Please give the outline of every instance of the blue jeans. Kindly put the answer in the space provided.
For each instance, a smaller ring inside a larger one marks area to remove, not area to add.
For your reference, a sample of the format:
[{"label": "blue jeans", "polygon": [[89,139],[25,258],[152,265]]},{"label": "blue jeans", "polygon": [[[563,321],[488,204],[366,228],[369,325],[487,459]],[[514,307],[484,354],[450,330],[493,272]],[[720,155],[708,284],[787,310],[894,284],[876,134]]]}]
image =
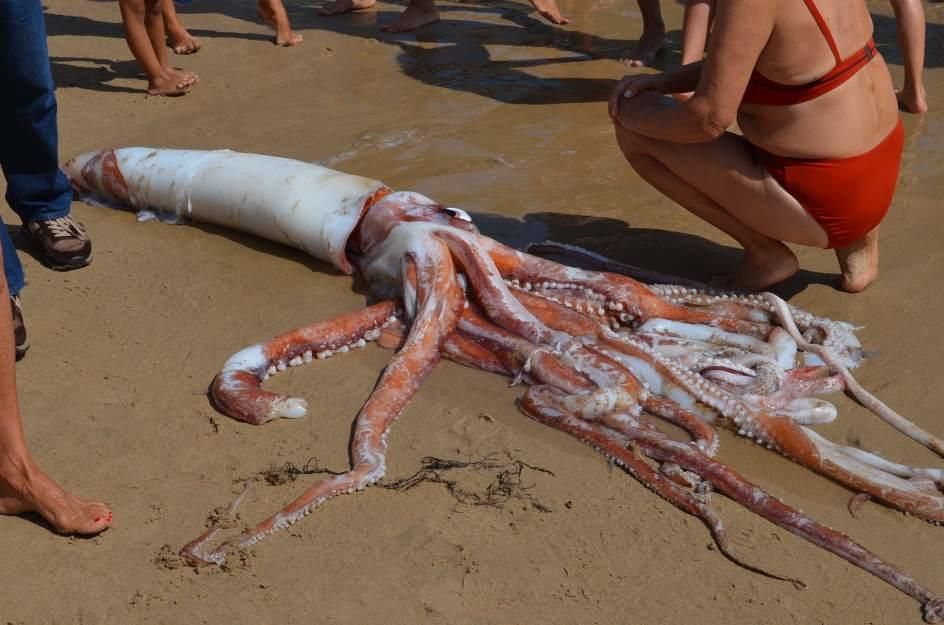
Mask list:
[{"label": "blue jeans", "polygon": [[[71,184],[59,169],[58,150],[57,108],[47,47],[44,17],[40,0],[0,0],[0,118],[0,165],[7,182],[6,201],[22,221],[45,220],[61,217],[69,213],[72,196]],[[0,242],[2,246],[4,271],[11,295],[18,293],[25,284],[22,267],[7,228],[0,223]]]}]

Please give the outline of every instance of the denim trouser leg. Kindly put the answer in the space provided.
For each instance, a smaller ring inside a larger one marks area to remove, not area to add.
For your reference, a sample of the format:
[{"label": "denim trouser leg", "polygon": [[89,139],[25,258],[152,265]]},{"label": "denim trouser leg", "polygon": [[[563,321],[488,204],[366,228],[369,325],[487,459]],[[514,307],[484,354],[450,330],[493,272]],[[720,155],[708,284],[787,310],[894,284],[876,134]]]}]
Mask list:
[{"label": "denim trouser leg", "polygon": [[[25,281],[23,269],[16,252],[13,242],[5,225],[0,221],[0,246],[2,246],[3,267],[10,295],[15,295],[20,292],[25,285]],[[5,299],[0,296],[0,307]]]},{"label": "denim trouser leg", "polygon": [[0,94],[0,164],[7,181],[6,199],[11,208],[25,221],[50,219],[68,215],[73,193],[69,181],[59,169],[58,150],[57,109],[46,40],[46,32],[41,0],[0,0]]},{"label": "denim trouser leg", "polygon": [[[58,134],[56,118],[57,110],[49,59],[41,0],[0,0],[0,118],[0,163],[7,182],[6,201],[23,221],[57,218],[69,214],[72,195],[70,184],[58,166]],[[0,243],[3,249],[4,270],[11,293],[17,293],[24,285],[23,271],[6,227],[0,225]]]}]

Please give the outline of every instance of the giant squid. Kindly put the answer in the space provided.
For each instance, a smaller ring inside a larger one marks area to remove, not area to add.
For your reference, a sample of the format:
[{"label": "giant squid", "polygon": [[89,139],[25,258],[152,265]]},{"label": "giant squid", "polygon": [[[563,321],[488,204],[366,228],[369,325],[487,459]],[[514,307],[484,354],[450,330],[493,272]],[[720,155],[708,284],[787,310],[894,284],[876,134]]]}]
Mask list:
[{"label": "giant squid", "polygon": [[[413,192],[395,192],[380,182],[285,158],[232,152],[128,148],[86,153],[63,165],[78,195],[91,203],[125,208],[170,222],[194,221],[228,227],[300,249],[348,274],[358,272],[367,281],[373,302],[365,308],[299,328],[242,349],[226,361],[209,388],[216,408],[233,418],[258,426],[277,418],[301,418],[307,413],[307,401],[266,391],[264,381],[285,369],[348,352],[375,340],[396,350],[354,420],[349,471],[320,479],[283,508],[232,539],[211,546],[221,528],[212,526],[180,551],[191,565],[223,564],[234,549],[247,548],[304,517],[334,497],[363,490],[385,477],[388,434],[396,420],[441,358],[506,376],[527,386],[518,406],[527,416],[578,438],[681,510],[704,521],[723,554],[743,564],[733,552],[708,495],[717,490],[767,520],[863,568],[920,602],[927,623],[944,619],[944,600],[852,539],[821,524],[765,492],[716,458],[719,442],[715,427],[726,427],[866,496],[936,524],[944,522],[944,469],[906,466],[826,439],[810,426],[837,418],[836,408],[817,395],[844,390],[901,432],[943,456],[944,441],[914,425],[860,386],[850,372],[864,356],[850,324],[820,317],[791,306],[772,293],[750,294],[719,292],[677,281],[648,285],[629,276],[634,270],[577,249],[558,246],[557,251],[580,255],[601,270],[580,269],[517,250],[480,234],[467,213]],[[655,425],[660,418],[681,428],[688,440],[671,437]]]}]

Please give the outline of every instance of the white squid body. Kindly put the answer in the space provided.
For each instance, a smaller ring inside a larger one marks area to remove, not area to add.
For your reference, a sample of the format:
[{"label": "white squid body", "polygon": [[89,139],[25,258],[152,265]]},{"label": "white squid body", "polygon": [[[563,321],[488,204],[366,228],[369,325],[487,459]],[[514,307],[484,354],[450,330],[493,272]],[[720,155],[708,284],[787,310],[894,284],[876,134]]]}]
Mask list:
[{"label": "white squid body", "polygon": [[166,221],[195,221],[234,229],[299,249],[350,274],[353,270],[344,252],[348,239],[372,201],[390,191],[382,182],[291,159],[221,150],[210,151],[140,148],[124,148],[83,154],[63,164],[63,169],[82,198],[111,205],[117,201],[137,210],[140,218],[157,216]]}]

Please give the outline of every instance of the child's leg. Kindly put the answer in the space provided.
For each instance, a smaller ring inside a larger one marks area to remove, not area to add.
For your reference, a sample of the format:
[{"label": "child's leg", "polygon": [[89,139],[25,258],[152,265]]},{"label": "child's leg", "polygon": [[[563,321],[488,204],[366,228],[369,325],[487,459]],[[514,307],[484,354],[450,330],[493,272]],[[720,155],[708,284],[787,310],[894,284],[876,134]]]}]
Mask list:
[{"label": "child's leg", "polygon": [[161,23],[161,40],[159,40],[159,50],[164,50],[162,19],[159,2],[155,0],[118,0],[125,31],[125,37],[129,48],[148,78],[148,92],[153,95],[180,95],[186,92],[193,83],[194,79],[178,74],[168,72],[150,37],[150,24],[153,20],[153,16],[149,17],[149,12],[153,12],[153,7],[146,7],[146,1],[158,4],[157,21]]},{"label": "child's leg", "polygon": [[435,0],[410,0],[408,7],[398,18],[381,29],[388,32],[405,32],[415,30],[424,26],[430,25],[439,21],[440,15],[435,5]]},{"label": "child's leg", "polygon": [[899,100],[904,109],[912,113],[925,113],[928,109],[925,88],[923,81],[923,70],[925,51],[925,33],[926,27],[925,16],[921,0],[891,0],[896,19],[899,46],[903,49],[905,77],[902,89],[898,92]]},{"label": "child's leg", "polygon": [[[685,65],[697,62],[703,58],[711,22],[713,6],[713,0],[686,0],[683,21],[682,46],[682,53],[681,64]],[[681,101],[689,99],[693,93],[679,93],[672,96]]]},{"label": "child's leg", "polygon": [[659,0],[637,0],[643,19],[643,32],[636,46],[623,62],[633,67],[638,67],[652,64],[657,54],[666,46],[666,33],[660,7]]},{"label": "child's leg", "polygon": [[292,31],[287,13],[281,0],[259,0],[258,5],[258,12],[261,18],[269,25],[276,30],[276,37],[275,44],[286,47],[300,44],[303,40],[303,36]]},{"label": "child's leg", "polygon": [[179,19],[175,7],[174,0],[163,0],[162,5],[164,24],[165,30],[167,37],[167,46],[171,48],[176,54],[191,54],[197,52],[201,47],[201,42],[190,34],[182,24]]},{"label": "child's leg", "polygon": [[156,58],[166,75],[170,77],[176,84],[185,84],[190,87],[197,82],[196,74],[172,67],[169,63],[166,45],[166,34],[164,29],[163,8],[163,0],[144,0],[145,10],[145,26],[147,34]]}]

